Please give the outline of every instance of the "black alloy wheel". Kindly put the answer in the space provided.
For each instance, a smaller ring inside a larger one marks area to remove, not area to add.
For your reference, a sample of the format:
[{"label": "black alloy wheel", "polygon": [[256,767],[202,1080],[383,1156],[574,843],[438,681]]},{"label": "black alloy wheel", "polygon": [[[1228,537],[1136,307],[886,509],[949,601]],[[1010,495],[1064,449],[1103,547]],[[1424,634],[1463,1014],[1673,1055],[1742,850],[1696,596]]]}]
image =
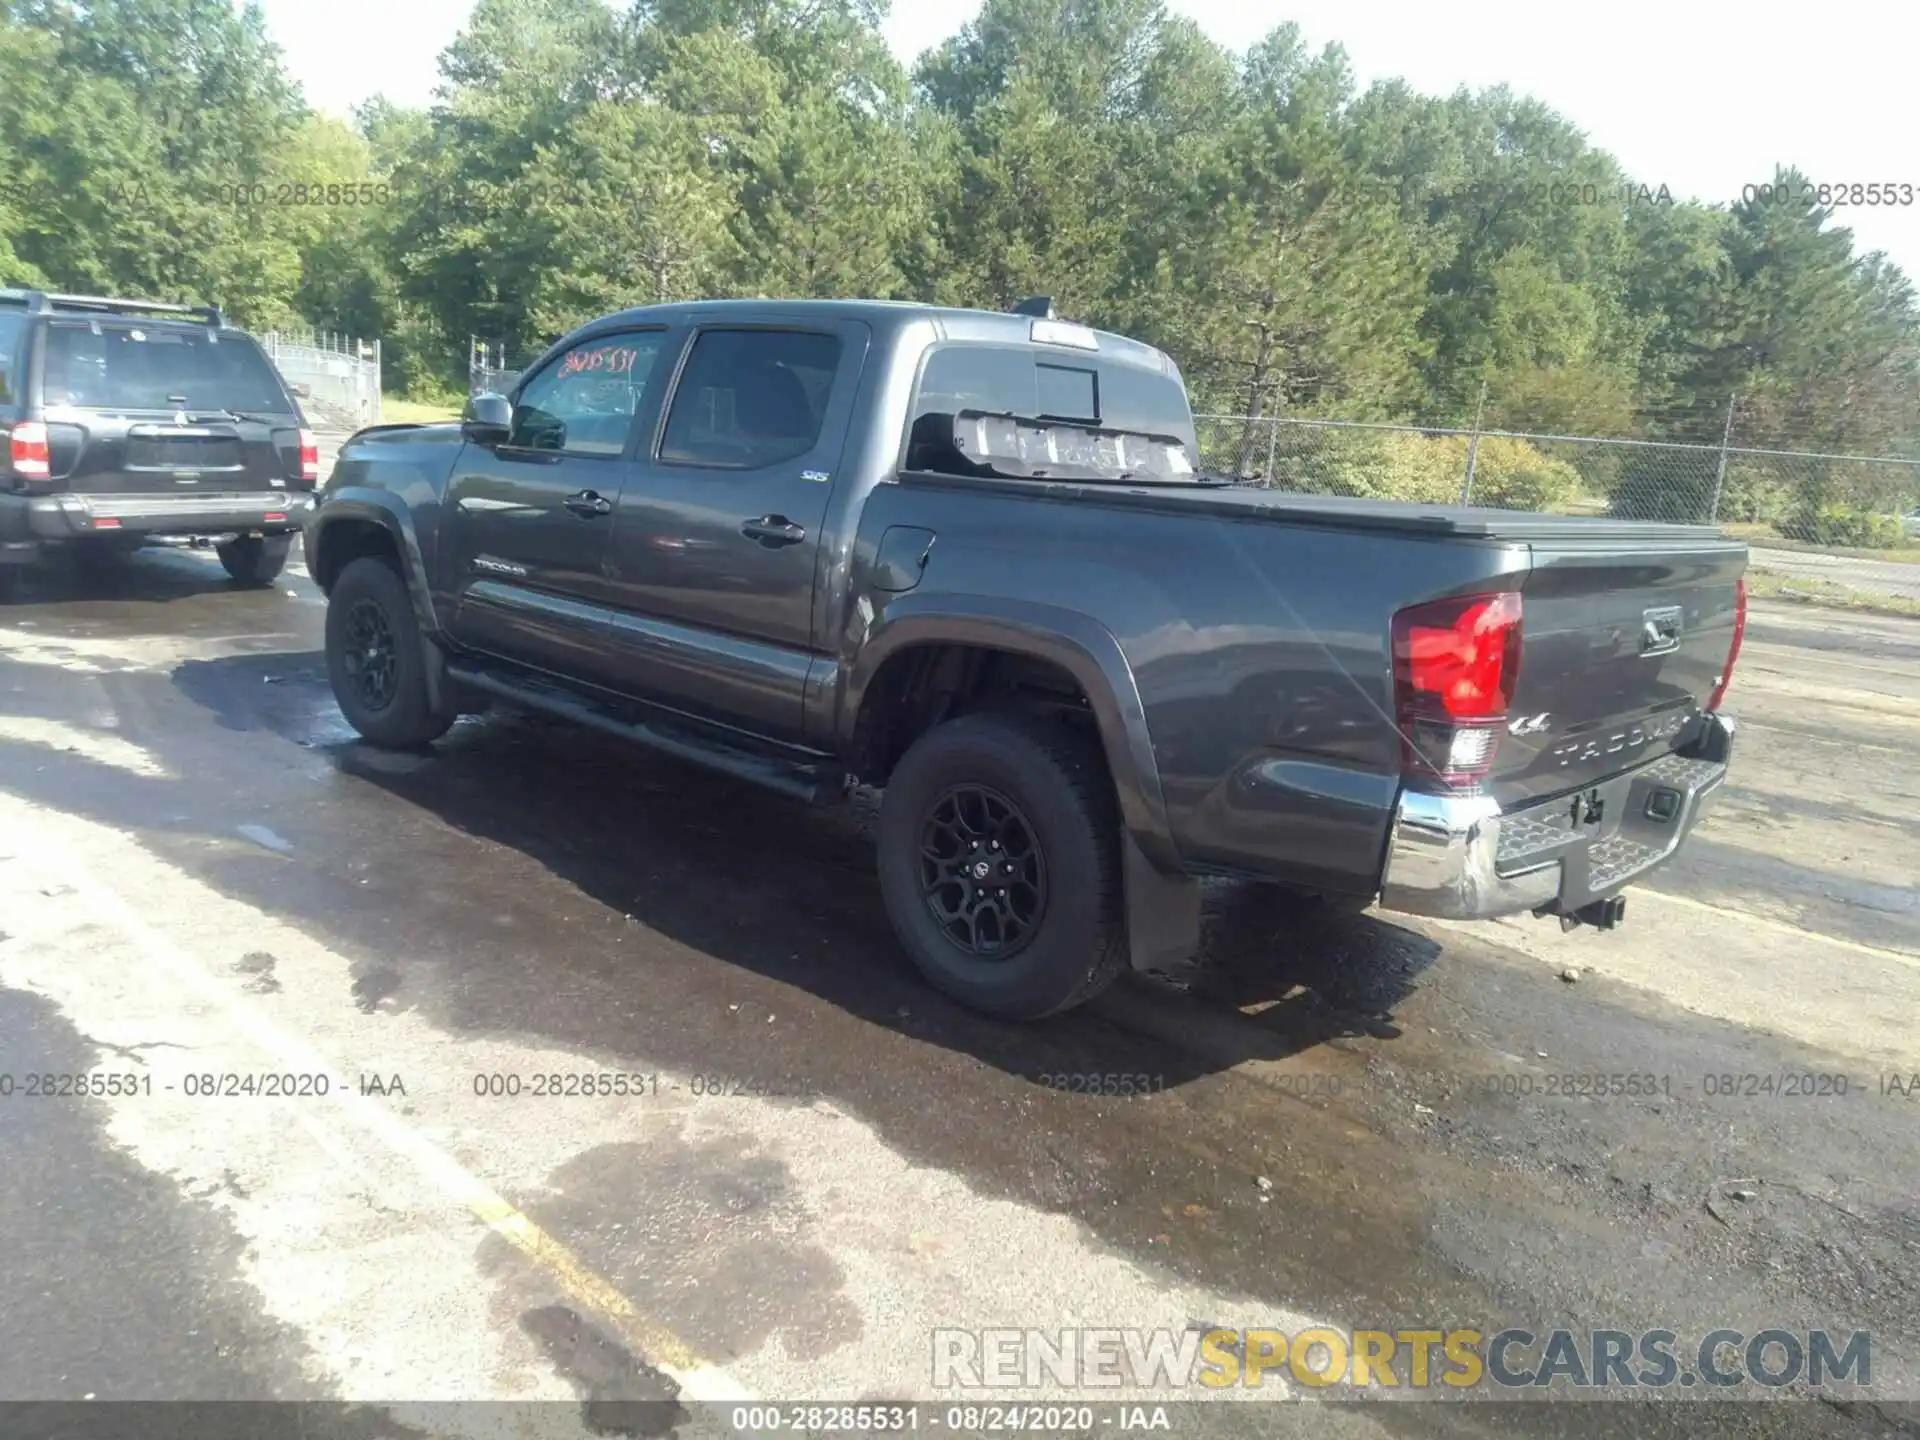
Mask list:
[{"label": "black alloy wheel", "polygon": [[446,732],[457,716],[457,707],[447,695],[437,698],[429,680],[430,650],[401,572],[385,557],[364,556],[348,562],[327,588],[326,653],[329,683],[345,719],[363,738],[385,747],[407,749],[430,743]]},{"label": "black alloy wheel", "polygon": [[1047,866],[1033,826],[1015,802],[992,788],[977,783],[952,786],[927,809],[921,828],[919,866],[923,901],[948,941],[975,958],[996,960],[1012,958],[1031,940],[1046,915],[1048,896]]},{"label": "black alloy wheel", "polygon": [[384,711],[392,704],[397,688],[397,675],[395,638],[384,608],[372,598],[360,598],[351,605],[345,620],[345,639],[341,659],[356,697],[369,713]]}]

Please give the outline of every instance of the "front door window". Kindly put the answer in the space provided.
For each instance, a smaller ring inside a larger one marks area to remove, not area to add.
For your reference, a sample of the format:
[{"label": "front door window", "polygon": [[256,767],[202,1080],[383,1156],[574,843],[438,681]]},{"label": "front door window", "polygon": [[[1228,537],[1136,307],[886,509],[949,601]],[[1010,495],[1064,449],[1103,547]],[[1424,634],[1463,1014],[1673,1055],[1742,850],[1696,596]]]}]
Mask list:
[{"label": "front door window", "polygon": [[589,455],[618,455],[624,451],[635,414],[640,411],[657,367],[663,336],[659,331],[600,336],[577,344],[546,367],[525,386],[515,406],[507,444],[512,448]]}]

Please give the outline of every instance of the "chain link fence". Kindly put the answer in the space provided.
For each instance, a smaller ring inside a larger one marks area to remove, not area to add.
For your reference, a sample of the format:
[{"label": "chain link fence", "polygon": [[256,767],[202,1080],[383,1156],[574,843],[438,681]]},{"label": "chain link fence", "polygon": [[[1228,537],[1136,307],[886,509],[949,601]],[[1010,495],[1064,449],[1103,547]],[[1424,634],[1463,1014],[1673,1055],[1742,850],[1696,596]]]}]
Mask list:
[{"label": "chain link fence", "polygon": [[1920,506],[1920,460],[1495,430],[1434,428],[1295,418],[1196,415],[1201,467],[1295,492],[1656,520],[1764,526],[1783,538],[1825,545],[1879,547],[1916,543],[1914,509]]},{"label": "chain link fence", "polygon": [[[1493,429],[1216,414],[1196,415],[1201,467],[1292,492],[1750,527],[1747,533],[1827,546],[1879,548],[1920,543],[1920,459],[1733,445],[1734,407],[1730,402],[1720,444]],[[502,344],[469,337],[469,394],[507,392],[521,377]]]},{"label": "chain link fence", "polygon": [[504,344],[484,341],[470,335],[469,352],[469,396],[488,392],[505,394],[518,379],[522,368],[508,365]]},{"label": "chain link fence", "polygon": [[382,414],[382,349],[380,339],[369,341],[332,332],[310,331],[267,331],[256,336],[279,371],[307,408],[318,411],[314,418],[353,430],[380,423]]}]

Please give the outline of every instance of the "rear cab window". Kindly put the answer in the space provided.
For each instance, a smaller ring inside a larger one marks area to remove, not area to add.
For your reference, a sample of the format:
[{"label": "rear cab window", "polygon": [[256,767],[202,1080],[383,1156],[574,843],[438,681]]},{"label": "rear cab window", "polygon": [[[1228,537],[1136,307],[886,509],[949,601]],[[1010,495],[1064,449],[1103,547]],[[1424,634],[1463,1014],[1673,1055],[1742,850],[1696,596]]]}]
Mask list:
[{"label": "rear cab window", "polygon": [[242,333],[107,320],[62,320],[49,324],[42,367],[42,402],[45,406],[115,411],[233,410],[291,416],[296,413],[275,371],[255,342]]},{"label": "rear cab window", "polygon": [[[1111,469],[1114,479],[1127,472],[1129,448],[1116,449],[1112,435],[1165,438],[1191,456],[1193,425],[1185,390],[1177,376],[1080,350],[1029,345],[947,341],[933,347],[925,362],[910,416],[905,469],[969,475],[982,473],[978,445],[971,456],[955,444],[955,421],[958,416],[1019,417],[1021,426],[990,422],[981,433],[985,444],[1017,448],[1029,462],[1049,454],[1080,473]],[[1177,478],[1181,461],[1175,460],[1168,478]]]}]

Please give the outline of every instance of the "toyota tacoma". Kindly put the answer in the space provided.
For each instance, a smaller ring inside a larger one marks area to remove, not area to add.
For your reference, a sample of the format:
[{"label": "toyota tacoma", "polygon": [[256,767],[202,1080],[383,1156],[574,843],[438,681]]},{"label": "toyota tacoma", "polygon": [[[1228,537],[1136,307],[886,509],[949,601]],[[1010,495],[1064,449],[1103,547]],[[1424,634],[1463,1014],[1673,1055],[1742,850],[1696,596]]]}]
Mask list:
[{"label": "toyota tacoma", "polygon": [[636,308],[593,321],[556,343],[502,395],[473,396],[459,424],[374,426],[346,444],[306,526],[308,568],[329,599],[325,643],[330,681],[347,721],[374,744],[419,747],[496,700],[570,719],[816,803],[878,788],[877,862],[883,899],[905,952],[936,987],[985,1012],[1033,1019],[1086,1001],[1127,967],[1165,969],[1198,945],[1201,876],[1267,882],[1335,903],[1462,919],[1527,914],[1608,928],[1622,918],[1624,886],[1674,855],[1727,770],[1734,726],[1721,707],[1745,623],[1745,547],[1711,528],[1278,493],[1203,473],[1180,371],[1156,348],[1057,319],[1044,301],[999,314],[901,303],[744,300]]}]

